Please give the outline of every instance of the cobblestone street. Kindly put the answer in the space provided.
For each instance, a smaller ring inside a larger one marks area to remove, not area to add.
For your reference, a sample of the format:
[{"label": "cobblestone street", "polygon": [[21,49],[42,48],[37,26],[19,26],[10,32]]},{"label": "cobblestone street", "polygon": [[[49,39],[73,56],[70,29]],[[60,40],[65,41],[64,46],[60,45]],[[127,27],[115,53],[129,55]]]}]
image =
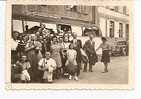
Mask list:
[{"label": "cobblestone street", "polygon": [[127,84],[128,82],[128,57],[126,56],[121,56],[119,57],[111,57],[111,64],[110,62],[108,69],[109,67],[109,72],[107,73],[102,73],[104,68],[103,64],[99,62],[94,66],[96,67],[93,67],[93,72],[83,72],[81,69],[81,75],[80,73],[79,81],[70,80],[62,78],[63,79],[56,80],[53,82],[59,84],[59,83],[63,84],[61,83],[67,83],[71,84],[75,83],[74,84],[78,83],[79,85],[79,83],[86,84]]}]

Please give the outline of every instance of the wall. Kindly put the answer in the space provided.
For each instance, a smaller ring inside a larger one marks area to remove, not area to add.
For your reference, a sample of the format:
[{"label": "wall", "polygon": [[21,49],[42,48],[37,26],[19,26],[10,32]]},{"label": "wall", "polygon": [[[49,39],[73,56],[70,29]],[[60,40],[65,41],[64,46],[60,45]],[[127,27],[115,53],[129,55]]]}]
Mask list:
[{"label": "wall", "polygon": [[115,37],[119,37],[119,22],[115,21],[114,20],[115,24]]},{"label": "wall", "polygon": [[101,18],[99,19],[100,27],[100,28],[102,32],[102,36],[105,36],[106,38],[106,31],[107,33],[106,28],[106,19],[105,18]]},{"label": "wall", "polygon": [[[92,14],[91,16],[92,12],[92,7],[90,6],[85,7],[86,9],[85,13],[82,13],[82,11],[78,11],[82,9],[80,7],[79,10],[75,12],[76,11],[71,11],[67,9],[65,5],[39,5],[41,6],[33,5],[27,5],[29,6],[24,6],[23,9],[26,10],[27,15],[34,15],[34,14],[45,17],[46,17],[63,18],[61,17],[66,18],[77,20],[90,21],[92,20]],[[20,6],[14,6],[14,11],[18,12],[15,10],[19,8],[19,7]]]},{"label": "wall", "polygon": [[21,33],[23,32],[22,23],[22,21],[20,20],[12,20],[13,31],[17,31]]},{"label": "wall", "polygon": [[[114,21],[114,37],[117,37],[118,39],[119,35],[119,23],[123,23],[123,38],[126,38],[125,28],[126,29],[125,25],[128,23],[129,23],[129,16],[116,12],[110,10],[103,7],[98,7],[99,19],[100,21],[99,22],[102,33],[102,35],[106,37],[106,34],[108,38],[110,34],[109,32],[111,31],[109,31],[110,25],[110,21]],[[107,21],[107,26],[106,23],[106,19]]]}]

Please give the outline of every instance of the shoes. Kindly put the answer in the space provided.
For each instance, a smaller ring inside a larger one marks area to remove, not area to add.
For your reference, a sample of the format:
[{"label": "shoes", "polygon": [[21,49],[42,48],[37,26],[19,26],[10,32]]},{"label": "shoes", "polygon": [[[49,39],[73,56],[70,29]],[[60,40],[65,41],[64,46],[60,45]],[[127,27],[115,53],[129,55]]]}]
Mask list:
[{"label": "shoes", "polygon": [[66,76],[70,75],[68,73],[64,73],[65,77]]},{"label": "shoes", "polygon": [[78,81],[78,77],[76,76],[75,75],[74,80]]},{"label": "shoes", "polygon": [[89,72],[93,72],[93,70],[89,70]]},{"label": "shoes", "polygon": [[87,72],[87,70],[83,70],[83,72]]},{"label": "shoes", "polygon": [[107,73],[109,71],[107,70],[104,71],[104,72],[101,73]]},{"label": "shoes", "polygon": [[69,80],[73,79],[72,78],[71,74],[69,77]]}]

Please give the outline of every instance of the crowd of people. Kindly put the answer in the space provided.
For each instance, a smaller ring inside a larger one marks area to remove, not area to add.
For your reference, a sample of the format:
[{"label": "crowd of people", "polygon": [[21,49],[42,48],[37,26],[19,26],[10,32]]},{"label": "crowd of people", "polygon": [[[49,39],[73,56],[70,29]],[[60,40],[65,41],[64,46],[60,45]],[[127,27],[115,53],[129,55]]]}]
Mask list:
[{"label": "crowd of people", "polygon": [[[79,81],[80,71],[83,68],[83,72],[87,72],[87,67],[89,64],[89,72],[93,72],[93,67],[98,60],[97,56],[96,51],[102,48],[103,53],[101,58],[101,62],[103,62],[105,67],[104,72],[104,73],[108,72],[108,64],[110,61],[109,50],[109,46],[106,42],[106,38],[102,37],[102,42],[103,42],[96,50],[95,47],[95,43],[93,39],[94,37],[94,31],[90,30],[87,30],[87,31],[89,35],[89,40],[87,40],[83,46],[81,40],[77,39],[77,33],[73,33],[73,40],[68,43],[64,42],[64,41],[63,37],[58,37],[57,35],[51,36],[50,37],[50,33],[46,28],[44,24],[42,24],[40,28],[33,34],[27,34],[20,36],[18,32],[14,31],[13,31],[12,35],[11,60],[12,67],[11,70],[11,78],[12,82],[19,82],[26,83],[30,82],[35,83],[44,83],[49,82],[47,83],[52,83],[54,79],[59,79],[63,77],[67,78],[70,80],[74,80]],[[80,65],[83,63],[84,64],[84,68]]]}]

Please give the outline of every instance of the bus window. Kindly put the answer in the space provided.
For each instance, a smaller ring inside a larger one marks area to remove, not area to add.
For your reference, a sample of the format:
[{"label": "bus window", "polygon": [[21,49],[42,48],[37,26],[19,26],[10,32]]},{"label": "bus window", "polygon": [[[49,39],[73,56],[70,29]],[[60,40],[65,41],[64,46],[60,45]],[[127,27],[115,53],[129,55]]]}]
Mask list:
[{"label": "bus window", "polygon": [[71,26],[70,25],[58,24],[57,25],[57,30],[59,34],[61,31],[66,32],[72,32]]},{"label": "bus window", "polygon": [[95,27],[90,28],[84,27],[82,27],[82,36],[88,36],[89,35],[87,31],[90,30],[94,31],[95,34],[94,35],[98,37],[100,36],[99,29]]}]

